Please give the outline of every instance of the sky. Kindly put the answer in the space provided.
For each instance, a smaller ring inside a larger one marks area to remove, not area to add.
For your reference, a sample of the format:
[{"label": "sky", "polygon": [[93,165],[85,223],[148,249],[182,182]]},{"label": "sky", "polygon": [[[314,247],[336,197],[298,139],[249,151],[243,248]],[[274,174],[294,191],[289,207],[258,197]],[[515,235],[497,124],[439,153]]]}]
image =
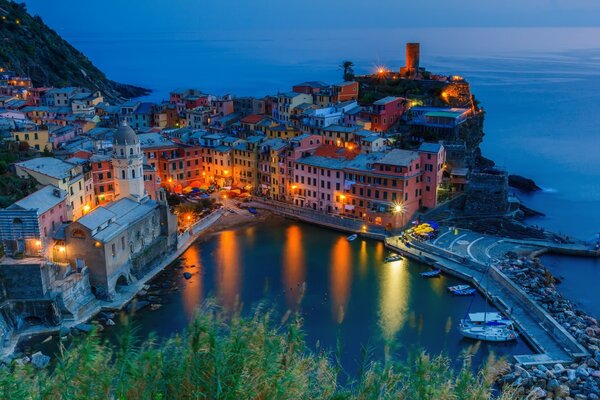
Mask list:
[{"label": "sky", "polygon": [[354,29],[358,28],[451,27],[567,27],[600,26],[600,0],[503,0],[499,1],[473,0],[425,0],[417,1],[395,0],[308,0],[296,1],[274,0],[107,0],[24,0],[31,13],[39,15],[62,35],[83,37],[101,32],[109,35],[127,33],[203,32],[214,35],[231,30],[261,30],[266,31],[305,28]]}]

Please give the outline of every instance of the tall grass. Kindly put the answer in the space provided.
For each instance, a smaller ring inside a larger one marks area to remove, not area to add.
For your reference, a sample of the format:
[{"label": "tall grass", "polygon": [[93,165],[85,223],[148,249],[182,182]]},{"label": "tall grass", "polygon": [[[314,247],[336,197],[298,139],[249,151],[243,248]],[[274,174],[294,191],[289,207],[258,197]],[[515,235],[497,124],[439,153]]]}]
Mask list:
[{"label": "tall grass", "polygon": [[[506,365],[501,361],[490,359],[479,373],[473,374],[467,356],[462,370],[456,371],[447,357],[417,353],[404,363],[394,362],[390,356],[381,362],[370,361],[366,350],[357,376],[349,381],[340,375],[339,364],[331,354],[310,351],[305,344],[301,316],[287,314],[284,321],[275,322],[272,314],[260,309],[252,316],[244,318],[238,313],[226,315],[214,307],[205,307],[184,332],[160,344],[152,338],[137,345],[132,329],[126,329],[115,346],[105,343],[94,333],[65,349],[51,369],[38,370],[30,365],[0,368],[0,399],[150,399],[154,400],[181,399],[402,399],[411,400],[430,399],[483,400],[491,397],[493,383]],[[515,399],[513,392],[505,391],[498,399]]]}]

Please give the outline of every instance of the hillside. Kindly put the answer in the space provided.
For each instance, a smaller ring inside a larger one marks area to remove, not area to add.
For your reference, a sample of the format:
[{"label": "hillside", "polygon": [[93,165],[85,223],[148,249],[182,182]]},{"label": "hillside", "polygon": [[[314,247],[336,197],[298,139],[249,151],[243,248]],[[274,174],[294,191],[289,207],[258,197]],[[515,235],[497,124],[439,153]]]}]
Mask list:
[{"label": "hillside", "polygon": [[71,86],[78,86],[93,90],[100,90],[109,99],[138,97],[150,92],[146,89],[116,82],[109,79],[83,54],[63,39],[53,30],[47,26],[39,16],[31,16],[27,11],[25,5],[6,0],[0,0],[0,66],[21,75],[29,75],[35,86],[52,86],[56,87]]}]

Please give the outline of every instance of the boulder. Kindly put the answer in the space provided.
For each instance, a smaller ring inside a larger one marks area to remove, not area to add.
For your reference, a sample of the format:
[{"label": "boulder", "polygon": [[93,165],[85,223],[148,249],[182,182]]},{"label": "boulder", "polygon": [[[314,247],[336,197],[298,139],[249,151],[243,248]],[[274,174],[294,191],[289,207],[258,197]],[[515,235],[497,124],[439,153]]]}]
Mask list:
[{"label": "boulder", "polygon": [[569,386],[562,384],[564,385],[561,385],[556,389],[555,394],[560,397],[565,397],[570,395],[570,390]]},{"label": "boulder", "polygon": [[546,391],[539,387],[535,387],[530,393],[531,394],[527,397],[529,398],[534,399],[542,399],[547,397],[547,395]]},{"label": "boulder", "polygon": [[585,378],[589,376],[590,375],[586,368],[582,365],[583,366],[579,366],[576,370],[576,374],[578,377]]},{"label": "boulder", "polygon": [[41,369],[42,369],[47,366],[50,361],[50,357],[45,355],[41,352],[37,352],[33,354],[31,358],[31,362],[36,368]]},{"label": "boulder", "polygon": [[547,385],[547,389],[550,391],[555,391],[560,385],[559,381],[556,379],[551,379],[548,383]]}]

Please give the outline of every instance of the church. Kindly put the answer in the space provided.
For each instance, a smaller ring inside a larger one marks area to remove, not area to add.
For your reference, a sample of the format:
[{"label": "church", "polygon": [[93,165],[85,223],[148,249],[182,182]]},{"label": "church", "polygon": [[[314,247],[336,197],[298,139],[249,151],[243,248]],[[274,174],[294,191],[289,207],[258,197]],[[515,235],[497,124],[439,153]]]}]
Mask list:
[{"label": "church", "polygon": [[177,220],[170,212],[164,191],[159,189],[156,199],[151,199],[144,187],[143,172],[143,155],[138,137],[131,127],[122,124],[118,129],[113,138],[112,166],[115,179],[115,200],[96,209],[65,227],[65,257],[74,268],[88,266],[91,288],[98,298],[112,299],[118,290],[119,285],[127,285],[144,276],[153,265],[154,261],[158,260],[177,244]]}]

